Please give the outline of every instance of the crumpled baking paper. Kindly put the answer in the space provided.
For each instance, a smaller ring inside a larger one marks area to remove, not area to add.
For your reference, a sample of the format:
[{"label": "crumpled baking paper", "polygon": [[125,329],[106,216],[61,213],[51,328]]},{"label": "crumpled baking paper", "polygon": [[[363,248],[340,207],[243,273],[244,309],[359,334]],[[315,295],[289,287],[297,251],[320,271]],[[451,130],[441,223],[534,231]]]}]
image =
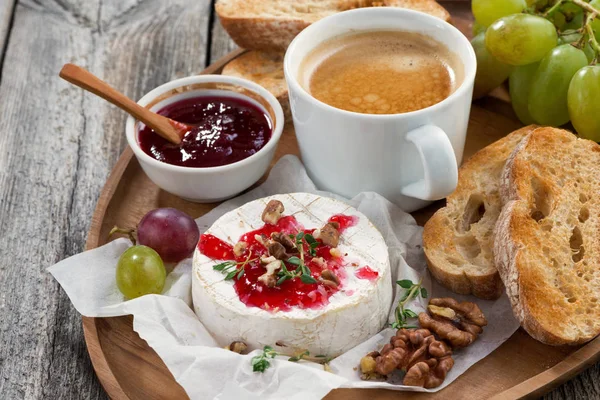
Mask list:
[{"label": "crumpled baking paper", "polygon": [[[280,193],[311,192],[345,201],[366,215],[381,232],[388,246],[394,283],[397,279],[410,279],[416,282],[422,277],[430,297],[453,297],[460,301],[476,301],[485,314],[489,322],[482,335],[469,347],[454,352],[455,365],[441,386],[431,390],[404,386],[394,383],[360,380],[357,368],[361,358],[370,351],[379,350],[393,334],[393,330],[388,328],[330,362],[331,372],[325,371],[322,365],[306,361],[296,363],[287,361],[287,357],[278,356],[264,373],[253,373],[250,359],[261,352],[256,350],[247,355],[240,355],[220,348],[191,309],[191,258],[180,262],[168,276],[163,295],[147,295],[127,302],[116,286],[115,271],[118,258],[131,243],[126,239],[115,240],[101,247],[73,256],[50,267],[49,271],[61,285],[78,311],[87,317],[108,317],[132,314],[134,318],[133,328],[159,355],[178,382],[192,399],[319,399],[335,388],[382,388],[394,390],[435,392],[450,384],[470,367],[496,349],[514,333],[519,325],[513,316],[508,298],[504,296],[495,301],[486,301],[466,296],[456,295],[429,278],[422,249],[422,228],[417,226],[413,218],[378,194],[370,192],[362,193],[350,200],[328,193],[317,191],[298,158],[294,156],[284,156],[274,167],[265,183],[250,192],[225,202],[197,220],[201,232],[205,231],[218,217],[254,199]],[[394,307],[404,291],[394,284],[395,300],[389,313],[392,322]],[[424,310],[425,301],[418,299],[409,307],[417,313]]]}]

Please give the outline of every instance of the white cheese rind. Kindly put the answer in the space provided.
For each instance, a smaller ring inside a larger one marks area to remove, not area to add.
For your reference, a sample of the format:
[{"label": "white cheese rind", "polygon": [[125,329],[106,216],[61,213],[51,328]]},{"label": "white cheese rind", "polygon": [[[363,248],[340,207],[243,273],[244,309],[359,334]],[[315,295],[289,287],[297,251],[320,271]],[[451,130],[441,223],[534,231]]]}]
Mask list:
[{"label": "white cheese rind", "polygon": [[[344,288],[330,297],[328,304],[319,309],[295,309],[275,312],[247,306],[239,300],[231,281],[225,281],[222,273],[211,268],[221,260],[214,260],[202,254],[196,249],[194,255],[192,288],[194,311],[219,344],[224,346],[235,340],[241,340],[247,343],[250,349],[261,348],[267,345],[277,348],[276,343],[285,343],[288,347],[279,351],[309,350],[312,355],[322,354],[336,356],[350,349],[379,332],[386,323],[392,300],[392,284],[387,246],[379,232],[364,215],[346,204],[332,199],[304,193],[271,196],[253,201],[224,215],[206,232],[234,245],[243,234],[262,227],[261,214],[269,200],[276,199],[281,201],[285,208],[284,215],[293,215],[306,229],[319,228],[333,215],[340,214],[358,216],[358,224],[345,230],[338,246],[342,253],[348,253]],[[366,265],[380,274],[376,280],[359,279],[355,275],[355,271]],[[350,264],[357,263],[358,267]]]}]

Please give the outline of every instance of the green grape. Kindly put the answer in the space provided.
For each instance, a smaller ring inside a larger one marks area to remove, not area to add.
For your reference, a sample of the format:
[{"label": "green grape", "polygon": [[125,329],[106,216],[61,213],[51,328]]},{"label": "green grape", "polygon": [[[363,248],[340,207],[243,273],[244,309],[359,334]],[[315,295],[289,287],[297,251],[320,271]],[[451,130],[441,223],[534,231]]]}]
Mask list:
[{"label": "green grape", "polygon": [[558,36],[553,23],[542,17],[526,14],[516,14],[499,19],[490,26],[486,32],[486,47],[495,58],[504,63],[514,65],[524,65],[533,63],[540,60],[553,48],[557,45]]},{"label": "green grape", "polygon": [[583,34],[576,32],[573,32],[559,36],[558,41],[558,45],[565,44],[569,44],[578,42],[581,38]]},{"label": "green grape", "polygon": [[526,125],[532,124],[535,122],[531,116],[528,109],[528,102],[532,79],[540,63],[534,63],[527,65],[514,67],[509,77],[509,90],[513,109],[521,122]]},{"label": "green grape", "polygon": [[562,31],[567,23],[566,16],[561,12],[557,12],[552,15],[553,22],[555,26],[558,30]]},{"label": "green grape", "polygon": [[583,12],[578,14],[574,14],[571,19],[568,19],[567,23],[563,26],[562,30],[566,31],[567,30],[575,30],[579,29],[583,26],[584,20],[584,16]]},{"label": "green grape", "polygon": [[561,13],[562,13],[566,16],[568,20],[571,20],[578,15],[583,15],[583,9],[579,6],[573,3],[568,2],[563,4],[560,8]]},{"label": "green grape", "polygon": [[477,22],[484,26],[489,26],[498,19],[510,15],[520,13],[527,7],[525,0],[472,0],[472,12]]},{"label": "green grape", "polygon": [[495,88],[502,84],[508,77],[511,70],[512,66],[500,62],[493,57],[487,50],[485,43],[485,33],[481,33],[473,38],[471,42],[475,52],[477,61],[477,69],[475,81],[473,97],[476,99],[485,95]]},{"label": "green grape", "polygon": [[568,44],[564,44],[555,48],[543,58],[532,80],[529,97],[529,113],[537,123],[544,125],[559,126],[569,122],[569,114],[567,106],[567,93],[571,79],[577,71],[589,63],[583,51]]},{"label": "green grape", "polygon": [[475,37],[481,33],[485,33],[485,32],[487,28],[476,21],[474,21],[472,27],[472,31],[473,37]]},{"label": "green grape", "polygon": [[568,91],[568,108],[571,121],[573,125],[581,137],[595,141],[600,143],[600,115],[598,106],[600,103],[600,65],[586,66],[579,70],[573,77],[570,83]]},{"label": "green grape", "polygon": [[141,245],[137,245],[129,248],[122,254],[118,261],[116,273],[116,280],[118,288],[127,298],[132,299],[148,294],[160,294],[164,287],[166,276],[166,271],[163,262],[158,253],[149,247]]}]

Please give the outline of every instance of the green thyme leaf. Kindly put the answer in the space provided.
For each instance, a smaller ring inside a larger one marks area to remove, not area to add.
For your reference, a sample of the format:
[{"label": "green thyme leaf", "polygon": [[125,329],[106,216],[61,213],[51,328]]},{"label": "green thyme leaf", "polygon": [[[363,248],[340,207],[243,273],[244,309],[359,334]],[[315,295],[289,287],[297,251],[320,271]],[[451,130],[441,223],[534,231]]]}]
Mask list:
[{"label": "green thyme leaf", "polygon": [[285,275],[284,275],[280,277],[276,283],[276,286],[279,286],[289,278],[289,276]]},{"label": "green thyme leaf", "polygon": [[308,244],[312,246],[313,245],[315,244],[318,245],[318,243],[314,237],[310,234],[306,234],[305,233],[304,238]]},{"label": "green thyme leaf", "polygon": [[427,298],[428,294],[427,290],[425,288],[421,288],[420,294],[421,292],[421,297],[426,298]]},{"label": "green thyme leaf", "polygon": [[306,274],[302,274],[301,277],[300,276],[302,282],[308,284],[314,284],[318,282],[311,276]]},{"label": "green thyme leaf", "polygon": [[401,287],[405,289],[409,289],[414,285],[412,281],[407,279],[405,280],[400,280],[395,282]]},{"label": "green thyme leaf", "polygon": [[415,318],[419,316],[413,311],[409,309],[405,309],[404,312],[404,316],[407,318]]},{"label": "green thyme leaf", "polygon": [[238,280],[244,275],[245,271],[245,269],[244,268],[240,268],[239,272],[236,277],[237,281]]},{"label": "green thyme leaf", "polygon": [[237,268],[236,270],[230,272],[226,275],[225,280],[230,280],[234,278],[232,277],[235,277],[238,272]]},{"label": "green thyme leaf", "polygon": [[270,367],[270,363],[268,360],[261,356],[256,356],[252,358],[252,362],[253,372],[265,372],[266,369]]},{"label": "green thyme leaf", "polygon": [[295,265],[299,265],[298,266],[302,264],[302,260],[299,258],[295,256],[292,256],[294,257],[290,257],[287,261],[291,264]]},{"label": "green thyme leaf", "polygon": [[236,263],[232,261],[226,261],[219,264],[213,266],[213,268],[214,270],[221,271],[228,267],[235,265],[236,265]]},{"label": "green thyme leaf", "polygon": [[299,240],[300,240],[304,237],[305,233],[301,231],[302,232],[300,232],[296,235],[296,239]]}]

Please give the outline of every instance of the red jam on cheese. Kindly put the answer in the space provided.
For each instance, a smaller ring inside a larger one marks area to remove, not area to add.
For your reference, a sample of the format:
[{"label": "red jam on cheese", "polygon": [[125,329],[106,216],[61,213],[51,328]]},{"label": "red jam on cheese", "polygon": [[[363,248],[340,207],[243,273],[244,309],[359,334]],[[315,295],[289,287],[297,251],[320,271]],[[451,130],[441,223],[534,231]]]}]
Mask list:
[{"label": "red jam on cheese", "polygon": [[169,105],[159,110],[158,114],[166,116],[172,119],[196,127],[186,133],[180,145],[174,145],[158,135],[150,128],[146,126],[138,132],[138,140],[140,147],[144,152],[157,160],[170,164],[194,168],[222,166],[242,160],[254,154],[266,145],[271,137],[272,131],[271,121],[264,111],[254,104],[242,98],[234,97],[201,96],[182,100]]},{"label": "red jam on cheese", "polygon": [[379,275],[377,271],[372,270],[369,266],[364,266],[355,271],[355,276],[361,279],[374,280],[378,278]]},{"label": "red jam on cheese", "polygon": [[[330,296],[343,288],[345,273],[343,268],[345,264],[343,256],[334,257],[331,253],[331,248],[318,240],[319,245],[316,249],[316,257],[311,257],[308,245],[304,244],[304,250],[305,264],[311,269],[311,275],[318,283],[306,284],[299,278],[284,281],[280,286],[269,287],[257,279],[265,273],[265,269],[258,259],[245,265],[243,277],[234,281],[234,287],[241,301],[248,306],[257,307],[274,312],[279,311],[288,311],[294,307],[304,309],[310,308],[317,309],[329,303]],[[292,216],[285,216],[280,218],[276,225],[266,225],[256,230],[244,234],[239,240],[248,243],[246,251],[239,257],[234,256],[232,246],[210,234],[201,235],[198,248],[201,253],[216,260],[234,260],[241,263],[249,257],[253,259],[268,255],[267,249],[260,243],[261,234],[268,237],[275,232],[279,232],[289,235],[295,235],[299,232],[312,233],[315,229],[306,229]],[[338,278],[341,284],[336,287],[327,286],[318,281],[321,271],[326,268],[330,269]],[[331,217],[342,226],[348,227],[356,224],[358,218],[340,215]],[[326,264],[325,268],[312,259],[322,257]],[[296,269],[295,265],[286,262],[286,267],[291,271]]]},{"label": "red jam on cheese", "polygon": [[340,215],[335,215],[329,218],[328,222],[336,222],[340,225],[338,229],[340,233],[342,233],[348,228],[356,225],[358,221],[358,217],[354,216],[344,215],[338,214]]}]

